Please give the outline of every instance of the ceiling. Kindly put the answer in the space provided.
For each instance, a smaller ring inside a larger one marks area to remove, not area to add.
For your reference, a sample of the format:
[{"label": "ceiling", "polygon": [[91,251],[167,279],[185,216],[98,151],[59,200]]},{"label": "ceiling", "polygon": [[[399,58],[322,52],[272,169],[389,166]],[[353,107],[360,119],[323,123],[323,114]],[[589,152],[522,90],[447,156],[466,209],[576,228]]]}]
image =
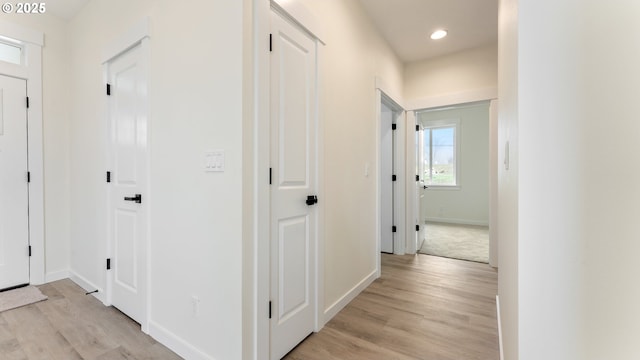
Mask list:
[{"label": "ceiling", "polygon": [[72,19],[81,9],[85,5],[91,0],[55,0],[53,1],[48,1],[46,4],[46,11],[58,17],[68,20]]},{"label": "ceiling", "polygon": [[[497,42],[498,24],[498,0],[359,0],[375,25],[402,61],[407,62],[422,60],[484,45]],[[435,41],[430,39],[430,34],[435,30],[440,28],[448,29],[448,36],[441,40]]]}]

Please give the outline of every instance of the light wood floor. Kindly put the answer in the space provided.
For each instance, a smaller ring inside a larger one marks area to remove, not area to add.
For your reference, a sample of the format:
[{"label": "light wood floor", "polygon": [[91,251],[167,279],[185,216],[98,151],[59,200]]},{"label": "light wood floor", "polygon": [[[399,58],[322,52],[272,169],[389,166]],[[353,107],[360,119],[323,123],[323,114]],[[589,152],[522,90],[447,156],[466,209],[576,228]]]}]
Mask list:
[{"label": "light wood floor", "polygon": [[78,359],[91,360],[132,360],[181,359],[181,358],[142,332],[139,325],[112,307],[106,307],[92,296],[86,296],[82,289],[69,280],[62,280],[38,287],[49,299],[45,301],[0,313],[0,360],[74,360]]},{"label": "light wood floor", "polygon": [[318,333],[312,335],[284,358],[288,360],[345,360],[353,359],[382,360],[401,360],[410,359],[433,360],[499,360],[495,297],[497,290],[497,272],[486,264],[422,255],[395,256],[382,254],[382,276],[339,313]]},{"label": "light wood floor", "polygon": [[[285,358],[289,360],[347,360],[351,359],[388,360],[422,359],[427,360],[495,360],[499,358],[496,320],[495,297],[497,290],[497,273],[489,265],[424,255],[412,256],[382,255],[382,277],[376,281],[328,323],[322,331],[309,337]],[[38,287],[50,300],[0,313],[0,359],[107,360],[170,360],[181,358],[142,332],[140,326],[114,308],[106,307],[92,296],[86,296],[82,290],[68,279]]]}]

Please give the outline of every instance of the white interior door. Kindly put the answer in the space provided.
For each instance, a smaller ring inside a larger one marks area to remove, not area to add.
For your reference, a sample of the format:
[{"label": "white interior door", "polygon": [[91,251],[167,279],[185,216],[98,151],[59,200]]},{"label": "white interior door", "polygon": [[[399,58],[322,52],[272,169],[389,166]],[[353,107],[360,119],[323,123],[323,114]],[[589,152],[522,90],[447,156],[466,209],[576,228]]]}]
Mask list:
[{"label": "white interior door", "polygon": [[147,182],[147,129],[148,123],[146,71],[142,55],[142,45],[138,45],[107,63],[107,75],[110,88],[109,103],[109,126],[111,181],[109,188],[109,225],[110,235],[109,248],[111,268],[110,280],[111,286],[110,303],[135,320],[142,323],[144,319],[146,299],[146,250],[148,201]]},{"label": "white interior door", "polygon": [[8,288],[29,283],[29,240],[28,217],[28,186],[27,175],[28,171],[27,152],[27,119],[26,96],[26,81],[6,76],[0,75],[0,289]]},{"label": "white interior door", "polygon": [[317,166],[316,147],[317,117],[316,42],[303,31],[272,10],[271,23],[272,36],[270,105],[271,111],[271,160],[272,174],[271,197],[271,328],[271,359],[280,359],[314,330],[316,296],[315,291],[315,253],[317,209],[312,197],[317,194]]},{"label": "white interior door", "polygon": [[426,201],[425,194],[427,186],[426,187],[425,170],[425,148],[424,127],[418,123],[416,134],[417,148],[416,158],[418,163],[417,166],[419,177],[419,181],[416,182],[416,194],[418,194],[416,214],[417,214],[416,223],[419,227],[419,230],[416,235],[417,239],[418,251],[422,245],[425,238],[426,226],[424,221],[426,214]]},{"label": "white interior door", "polygon": [[381,175],[380,183],[381,189],[381,252],[390,253],[394,253],[394,234],[393,230],[394,226],[394,186],[392,178],[393,176],[393,147],[394,143],[393,139],[394,133],[392,129],[393,115],[393,111],[382,102],[380,115],[381,125],[381,143],[380,147],[381,165],[380,171]]}]

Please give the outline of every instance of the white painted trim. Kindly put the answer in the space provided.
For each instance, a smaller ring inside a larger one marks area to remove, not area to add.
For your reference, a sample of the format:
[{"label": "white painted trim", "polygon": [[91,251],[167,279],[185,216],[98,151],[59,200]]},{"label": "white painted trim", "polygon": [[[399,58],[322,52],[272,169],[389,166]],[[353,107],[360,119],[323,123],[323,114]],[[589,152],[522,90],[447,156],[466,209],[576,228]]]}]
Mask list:
[{"label": "white painted trim", "polygon": [[498,232],[498,170],[499,166],[498,155],[498,100],[492,100],[490,103],[489,147],[490,161],[489,180],[490,187],[489,202],[489,242],[490,240],[489,264],[496,269],[499,265],[498,260],[499,243]]},{"label": "white painted trim", "polygon": [[141,21],[134,25],[116,39],[103,48],[101,59],[102,65],[134,46],[146,37],[150,37],[150,18],[145,16]]},{"label": "white painted trim", "polygon": [[254,12],[254,42],[253,46],[254,68],[254,112],[253,117],[254,131],[254,173],[258,175],[254,177],[254,201],[253,201],[255,224],[253,244],[255,257],[254,262],[254,279],[255,303],[254,312],[256,317],[253,333],[254,342],[253,351],[250,358],[256,360],[268,360],[270,355],[270,326],[267,309],[270,296],[270,220],[269,216],[270,206],[270,191],[268,182],[262,180],[268,178],[270,159],[270,110],[269,103],[270,83],[269,54],[270,12],[270,0],[253,0]]},{"label": "white painted trim", "polygon": [[64,270],[62,270],[51,272],[46,273],[45,278],[45,283],[48,283],[65,279],[70,277],[70,273],[68,269]]},{"label": "white painted trim", "polygon": [[503,343],[502,331],[501,320],[501,315],[500,306],[499,295],[496,295],[496,301],[497,321],[498,326],[499,346],[500,360],[504,360]]},{"label": "white painted trim", "polygon": [[[324,153],[324,121],[322,107],[323,82],[321,80],[320,72],[323,66],[322,61],[324,57],[324,46],[320,41],[316,41],[316,64],[317,68],[316,79],[317,90],[316,95],[317,119],[316,142],[316,157],[317,161],[316,178],[316,184],[319,199],[326,199],[324,176],[325,172]],[[325,233],[324,229],[326,208],[324,201],[318,203],[318,210],[316,228],[316,247],[315,251],[316,257],[315,261],[316,267],[315,273],[316,277],[316,307],[315,330],[317,332],[321,330],[325,323],[324,312],[324,300],[325,296],[324,279]]]},{"label": "white painted trim", "polygon": [[302,2],[294,0],[272,0],[272,4],[276,5],[280,11],[287,15],[323,44],[326,44],[325,40],[326,38],[324,28],[321,23],[313,14]]},{"label": "white painted trim", "polygon": [[42,32],[24,27],[4,20],[0,20],[0,35],[4,36],[21,41],[22,42],[27,42],[42,47],[44,44],[44,35]]},{"label": "white painted trim", "polygon": [[214,358],[209,356],[204,352],[191,345],[186,341],[155,322],[151,321],[149,323],[149,335],[162,344],[180,356],[186,359],[201,360],[215,360]]},{"label": "white painted trim", "polygon": [[375,84],[376,88],[384,93],[389,100],[395,103],[395,107],[403,110],[407,109],[404,99],[392,89],[384,79],[379,77],[375,77]]},{"label": "white painted trim", "polygon": [[442,95],[408,100],[406,105],[408,110],[419,110],[438,107],[462,104],[497,99],[498,91],[496,87],[489,88],[486,88]]},{"label": "white painted trim", "polygon": [[325,310],[324,315],[325,320],[325,324],[328,322],[363,291],[376,280],[379,276],[377,270],[374,270],[349,291],[341,297]]},{"label": "white painted trim", "polygon": [[86,291],[91,292],[98,290],[98,292],[91,294],[106,305],[106,300],[103,288],[100,287],[83,277],[73,270],[69,270],[69,279]]},{"label": "white painted trim", "polygon": [[450,218],[428,217],[424,219],[428,222],[442,223],[455,224],[463,225],[484,226],[489,226],[489,222],[485,221],[472,220],[466,219]]}]

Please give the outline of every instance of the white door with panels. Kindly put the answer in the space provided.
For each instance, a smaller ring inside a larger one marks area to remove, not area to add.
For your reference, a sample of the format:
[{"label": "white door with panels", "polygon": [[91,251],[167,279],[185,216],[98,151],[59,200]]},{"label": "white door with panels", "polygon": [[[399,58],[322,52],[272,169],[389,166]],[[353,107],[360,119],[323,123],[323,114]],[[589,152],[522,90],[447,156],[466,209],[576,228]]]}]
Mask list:
[{"label": "white door with panels", "polygon": [[29,225],[28,202],[29,198],[28,175],[27,131],[28,127],[27,119],[26,80],[0,75],[0,290],[30,283],[29,262]]},{"label": "white door with panels", "polygon": [[315,259],[317,212],[317,153],[316,149],[317,119],[317,58],[316,41],[301,29],[272,10],[271,20],[272,46],[270,69],[271,153],[270,158],[272,171],[270,218],[271,233],[270,276],[270,335],[271,359],[280,359],[314,330],[316,303],[315,280]]},{"label": "white door with panels", "polygon": [[396,227],[394,223],[394,140],[393,121],[394,113],[384,102],[381,105],[380,121],[381,119],[380,166],[381,177],[380,182],[381,209],[380,230],[381,236],[380,247],[380,251],[386,253],[393,253]]},{"label": "white door with panels", "polygon": [[148,147],[147,141],[148,115],[147,73],[143,56],[142,43],[107,62],[107,88],[109,119],[109,160],[110,170],[107,174],[109,197],[109,258],[107,262],[110,283],[109,302],[134,320],[142,323],[146,306],[146,288],[148,201],[147,181],[148,173],[147,155]]},{"label": "white door with panels", "polygon": [[425,240],[426,232],[426,226],[425,222],[426,212],[425,208],[426,204],[426,200],[425,198],[427,186],[425,176],[425,151],[424,126],[419,124],[416,129],[416,136],[417,152],[416,156],[419,181],[416,182],[416,193],[419,195],[416,203],[416,216],[417,234],[416,232],[418,251]]}]

